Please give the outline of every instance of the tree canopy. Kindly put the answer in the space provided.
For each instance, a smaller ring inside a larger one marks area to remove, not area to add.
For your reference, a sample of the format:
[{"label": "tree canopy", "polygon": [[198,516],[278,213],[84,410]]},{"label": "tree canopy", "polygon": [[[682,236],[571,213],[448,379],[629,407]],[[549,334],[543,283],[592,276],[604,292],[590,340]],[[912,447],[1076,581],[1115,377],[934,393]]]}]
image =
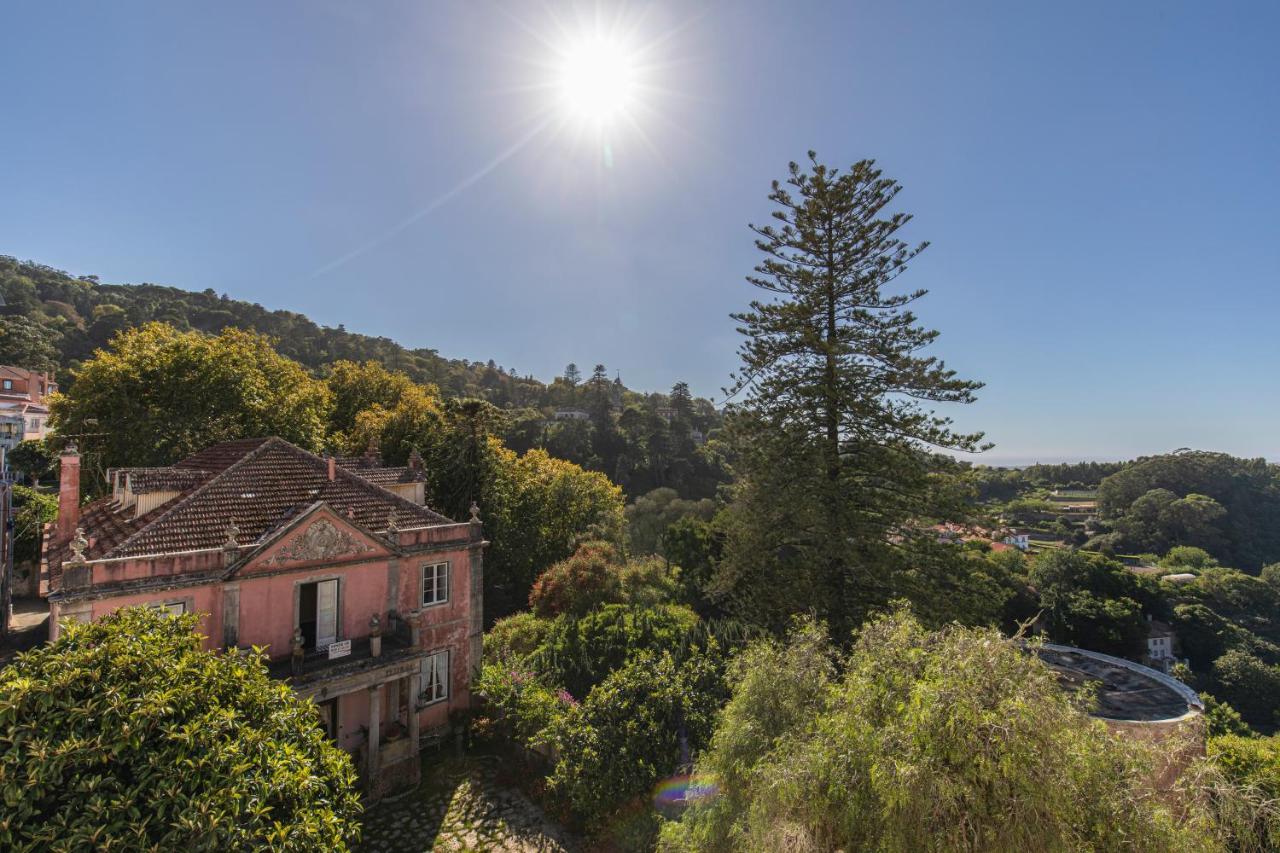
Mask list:
[{"label": "tree canopy", "polygon": [[297,697],[285,683],[271,679],[258,656],[202,651],[195,614],[169,618],[148,609],[126,609],[91,623],[66,625],[55,642],[25,653],[0,671],[0,788],[5,810],[0,825],[0,846],[7,850],[146,849],[217,851],[234,849],[343,850],[357,838],[360,809],[356,776],[348,756],[326,739],[312,703]]},{"label": "tree canopy", "polygon": [[717,582],[730,607],[745,617],[779,627],[789,614],[812,607],[850,626],[891,595],[893,573],[911,562],[900,555],[912,544],[914,519],[936,515],[941,503],[935,473],[944,462],[930,454],[932,448],[971,450],[980,447],[981,435],[953,432],[948,419],[932,411],[935,403],[969,403],[980,384],[959,378],[943,362],[922,352],[939,334],[920,325],[910,307],[925,291],[893,292],[889,289],[926,244],[909,245],[900,234],[912,217],[888,210],[901,188],[866,159],[843,171],[822,165],[811,152],[809,165],[791,164],[787,179],[772,184],[773,224],[752,227],[762,258],[748,281],[765,294],[739,315],[742,368],[732,393],[740,396],[727,429],[737,478],[726,521],[727,537]]},{"label": "tree canopy", "polygon": [[259,334],[229,328],[216,336],[178,331],[165,324],[155,323],[121,333],[78,370],[71,393],[55,396],[51,408],[51,424],[61,435],[93,434],[86,447],[100,452],[103,467],[168,465],[211,444],[246,437],[276,435],[306,449],[318,452],[324,445],[331,398],[327,385],[309,375],[299,364],[276,353],[271,340]]},{"label": "tree canopy", "polygon": [[734,690],[707,751],[699,758],[695,772],[702,794],[678,821],[664,827],[660,849],[700,851],[869,850],[1075,851],[1119,849],[1157,851],[1214,849],[1218,843],[1215,819],[1201,813],[1182,814],[1143,790],[1157,756],[1140,742],[1111,736],[1102,722],[1088,718],[1047,667],[999,632],[953,626],[931,634],[906,614],[898,613],[865,624],[849,656],[841,659],[816,623],[800,622],[785,643],[767,639],[751,645],[733,663],[728,679]]}]

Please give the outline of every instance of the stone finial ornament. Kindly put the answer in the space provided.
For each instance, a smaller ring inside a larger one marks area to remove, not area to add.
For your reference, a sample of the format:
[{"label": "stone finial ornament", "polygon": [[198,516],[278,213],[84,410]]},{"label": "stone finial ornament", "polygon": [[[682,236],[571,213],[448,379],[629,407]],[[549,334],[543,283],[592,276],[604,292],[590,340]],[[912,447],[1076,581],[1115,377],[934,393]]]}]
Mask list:
[{"label": "stone finial ornament", "polygon": [[389,516],[386,531],[389,536],[394,536],[399,530],[396,520],[396,515],[393,511]]},{"label": "stone finial ornament", "polygon": [[85,536],[85,532],[83,528],[77,526],[74,537],[70,543],[70,548],[72,552],[72,560],[79,562],[84,562],[84,552],[87,548],[89,543]]},{"label": "stone finial ornament", "polygon": [[472,500],[470,507],[470,523],[481,523],[480,513],[480,509],[476,501]]},{"label": "stone finial ornament", "polygon": [[305,639],[300,628],[296,628],[292,638],[291,659],[292,670],[296,674],[301,670],[305,655]]},{"label": "stone finial ornament", "polygon": [[226,538],[223,544],[223,548],[228,549],[239,549],[238,536],[240,531],[233,518],[226,529]]},{"label": "stone finial ornament", "polygon": [[369,622],[370,634],[371,637],[381,636],[382,630],[381,621],[378,614],[374,613],[371,617]]}]

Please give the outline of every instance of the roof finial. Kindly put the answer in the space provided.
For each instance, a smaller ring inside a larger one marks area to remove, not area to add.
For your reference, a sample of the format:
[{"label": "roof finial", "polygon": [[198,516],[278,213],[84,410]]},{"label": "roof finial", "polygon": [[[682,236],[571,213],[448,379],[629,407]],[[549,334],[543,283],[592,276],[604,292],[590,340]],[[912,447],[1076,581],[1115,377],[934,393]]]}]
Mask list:
[{"label": "roof finial", "polygon": [[375,433],[370,435],[362,460],[363,464],[370,467],[378,467],[381,463],[380,443],[379,436]]},{"label": "roof finial", "polygon": [[470,523],[481,523],[480,513],[480,509],[476,501],[474,499],[470,505]]},{"label": "roof finial", "polygon": [[226,529],[226,539],[222,546],[227,549],[234,549],[239,547],[238,538],[237,538],[240,531],[233,518]]},{"label": "roof finial", "polygon": [[69,545],[72,552],[72,559],[77,562],[84,562],[84,552],[89,544],[82,527],[76,527],[75,534]]},{"label": "roof finial", "polygon": [[398,528],[396,520],[396,514],[394,511],[389,515],[387,528],[386,532],[390,535],[398,534]]}]

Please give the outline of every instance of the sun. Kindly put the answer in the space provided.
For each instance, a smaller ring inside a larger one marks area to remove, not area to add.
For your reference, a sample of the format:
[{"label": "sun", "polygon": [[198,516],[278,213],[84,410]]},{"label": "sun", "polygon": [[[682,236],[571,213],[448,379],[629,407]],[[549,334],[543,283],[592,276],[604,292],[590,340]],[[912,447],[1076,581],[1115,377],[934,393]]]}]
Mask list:
[{"label": "sun", "polygon": [[622,40],[595,34],[581,37],[566,45],[559,58],[558,88],[562,106],[566,113],[578,120],[602,125],[628,112],[635,102],[639,81],[639,73],[634,51]]}]

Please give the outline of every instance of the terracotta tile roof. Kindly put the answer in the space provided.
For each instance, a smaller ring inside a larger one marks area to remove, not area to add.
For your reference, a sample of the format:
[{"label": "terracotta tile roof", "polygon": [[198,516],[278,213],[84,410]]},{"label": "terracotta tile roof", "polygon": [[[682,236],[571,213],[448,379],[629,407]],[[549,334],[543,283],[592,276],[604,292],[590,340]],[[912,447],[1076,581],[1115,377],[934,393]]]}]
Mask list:
[{"label": "terracotta tile roof", "polygon": [[[108,497],[84,506],[80,524],[92,542],[85,557],[91,559],[152,555],[219,547],[225,540],[228,527],[234,520],[242,546],[260,541],[319,500],[323,501],[365,529],[384,531],[393,515],[398,528],[407,528],[452,523],[449,518],[403,498],[338,465],[333,480],[328,479],[328,461],[277,438],[232,441],[200,451],[174,466],[175,477],[216,468],[217,472],[200,478],[182,494],[140,519],[130,519],[128,511],[119,510]],[[49,551],[50,580],[60,576],[60,561],[70,553],[66,542],[52,542]]]},{"label": "terracotta tile roof", "polygon": [[[85,551],[85,558],[90,560],[103,558],[120,543],[158,517],[163,512],[163,506],[139,518],[132,518],[132,510],[120,509],[109,495],[82,506],[79,528],[85,529],[89,544]],[[62,561],[70,557],[69,540],[54,540],[50,541],[47,553],[50,589],[57,589],[60,585]],[[54,536],[54,526],[50,524],[46,536]]]},{"label": "terracotta tile roof", "polygon": [[405,466],[403,467],[359,467],[346,469],[367,481],[379,485],[388,485],[426,481],[424,472]]},{"label": "terracotta tile roof", "polygon": [[198,485],[213,476],[215,472],[193,468],[164,467],[158,468],[117,469],[116,474],[128,474],[132,492],[136,494],[144,494],[157,491],[185,491]]},{"label": "terracotta tile roof", "polygon": [[214,445],[197,452],[172,466],[178,468],[192,468],[220,472],[239,461],[248,453],[273,439],[267,438],[252,438],[229,441]]}]

